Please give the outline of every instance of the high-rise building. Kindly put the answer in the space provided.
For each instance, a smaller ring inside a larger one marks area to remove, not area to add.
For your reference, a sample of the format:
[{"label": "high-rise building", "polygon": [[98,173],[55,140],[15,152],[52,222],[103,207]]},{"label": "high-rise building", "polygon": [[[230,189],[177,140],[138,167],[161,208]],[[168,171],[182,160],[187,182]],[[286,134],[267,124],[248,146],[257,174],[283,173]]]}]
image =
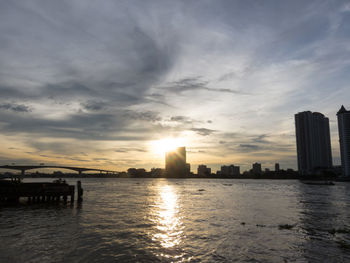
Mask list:
[{"label": "high-rise building", "polygon": [[341,160],[342,166],[343,175],[347,177],[350,177],[350,111],[345,109],[346,108],[342,105],[340,109],[337,114],[338,122],[339,139],[340,145]]},{"label": "high-rise building", "polygon": [[189,164],[186,163],[186,148],[184,147],[179,147],[175,149],[175,150],[167,152],[165,158],[165,165],[166,175],[172,177],[180,177],[185,176],[189,174]]},{"label": "high-rise building", "polygon": [[240,174],[240,168],[239,166],[231,165],[228,166],[224,165],[225,166],[221,166],[221,169],[220,174],[224,176],[239,176]]},{"label": "high-rise building", "polygon": [[275,172],[279,172],[280,171],[280,167],[279,163],[275,163]]},{"label": "high-rise building", "polygon": [[209,168],[205,165],[199,165],[197,171],[198,176],[207,176],[211,175],[211,168]]},{"label": "high-rise building", "polygon": [[240,166],[234,166],[233,169],[233,176],[240,176]]},{"label": "high-rise building", "polygon": [[322,169],[327,169],[332,167],[332,159],[330,135],[329,123],[329,119],[324,116],[322,113],[306,111],[295,114],[296,142],[297,146],[298,166],[299,173],[302,175],[310,175]]},{"label": "high-rise building", "polygon": [[252,164],[252,173],[255,174],[259,175],[262,174],[262,168],[260,163],[256,163]]}]

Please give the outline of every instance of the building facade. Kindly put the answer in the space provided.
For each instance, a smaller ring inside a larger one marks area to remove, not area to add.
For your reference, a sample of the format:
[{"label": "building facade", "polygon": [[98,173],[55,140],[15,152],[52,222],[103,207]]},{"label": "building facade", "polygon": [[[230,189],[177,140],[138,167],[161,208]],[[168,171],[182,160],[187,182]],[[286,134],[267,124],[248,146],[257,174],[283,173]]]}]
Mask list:
[{"label": "building facade", "polygon": [[256,163],[252,164],[252,173],[256,175],[261,175],[262,173],[262,167],[260,163]]},{"label": "building facade", "polygon": [[187,176],[189,173],[189,164],[186,163],[186,148],[184,147],[179,147],[174,150],[166,153],[165,160],[165,167],[166,175],[170,177],[180,177]]},{"label": "building facade", "polygon": [[337,116],[338,122],[339,140],[340,146],[341,160],[343,176],[350,177],[350,111],[346,110],[344,106],[343,105],[339,111],[338,110]]},{"label": "building facade", "polygon": [[197,172],[198,176],[210,176],[211,174],[211,168],[209,168],[205,165],[199,165],[197,169]]},{"label": "building facade", "polygon": [[220,174],[223,176],[239,176],[240,174],[240,168],[239,166],[231,165],[228,166],[226,165],[222,166],[221,165]]},{"label": "building facade", "polygon": [[302,175],[311,175],[323,169],[328,169],[332,167],[332,159],[330,135],[329,120],[322,113],[306,111],[305,112],[301,112],[295,115],[296,143],[297,148],[298,166],[299,173]]},{"label": "building facade", "polygon": [[275,172],[279,172],[280,171],[280,167],[279,163],[275,163]]}]

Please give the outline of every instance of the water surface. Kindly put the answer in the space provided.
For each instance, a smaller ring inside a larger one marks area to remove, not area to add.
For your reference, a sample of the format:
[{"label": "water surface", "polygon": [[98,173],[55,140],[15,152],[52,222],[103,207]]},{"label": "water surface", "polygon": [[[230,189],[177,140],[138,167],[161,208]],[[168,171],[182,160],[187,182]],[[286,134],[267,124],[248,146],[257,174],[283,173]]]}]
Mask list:
[{"label": "water surface", "polygon": [[[334,186],[305,185],[293,180],[233,180],[211,179],[82,179],[84,190],[84,202],[80,205],[55,205],[39,204],[0,208],[0,262],[235,262],[350,262],[350,183],[338,183]],[[50,181],[53,179],[27,179],[27,181]],[[69,180],[72,184],[77,180]]]}]

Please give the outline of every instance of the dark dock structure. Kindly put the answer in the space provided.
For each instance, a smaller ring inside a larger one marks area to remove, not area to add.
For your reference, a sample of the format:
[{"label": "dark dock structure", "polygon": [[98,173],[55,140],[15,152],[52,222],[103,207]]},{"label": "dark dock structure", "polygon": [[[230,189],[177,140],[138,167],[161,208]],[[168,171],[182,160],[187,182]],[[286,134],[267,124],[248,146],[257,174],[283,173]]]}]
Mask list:
[{"label": "dark dock structure", "polygon": [[[75,190],[75,186],[67,184],[64,180],[56,180],[53,182],[45,182],[25,183],[18,180],[0,180],[0,204],[18,203],[21,199],[26,198],[28,203],[53,202],[58,202],[62,201],[66,203],[68,199],[72,203],[74,202]],[[78,202],[82,201],[83,190],[81,186],[81,182],[79,180],[77,183],[77,198]]]}]

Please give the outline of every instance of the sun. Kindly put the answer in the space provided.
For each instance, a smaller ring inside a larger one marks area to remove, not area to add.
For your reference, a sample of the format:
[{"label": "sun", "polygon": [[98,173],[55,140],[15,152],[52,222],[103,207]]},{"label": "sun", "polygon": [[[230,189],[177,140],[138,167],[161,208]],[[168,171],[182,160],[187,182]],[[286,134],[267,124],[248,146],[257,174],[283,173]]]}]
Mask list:
[{"label": "sun", "polygon": [[183,138],[166,138],[162,139],[154,141],[151,142],[152,151],[160,155],[164,155],[166,152],[171,151],[177,148],[178,147],[185,146],[185,139]]}]

